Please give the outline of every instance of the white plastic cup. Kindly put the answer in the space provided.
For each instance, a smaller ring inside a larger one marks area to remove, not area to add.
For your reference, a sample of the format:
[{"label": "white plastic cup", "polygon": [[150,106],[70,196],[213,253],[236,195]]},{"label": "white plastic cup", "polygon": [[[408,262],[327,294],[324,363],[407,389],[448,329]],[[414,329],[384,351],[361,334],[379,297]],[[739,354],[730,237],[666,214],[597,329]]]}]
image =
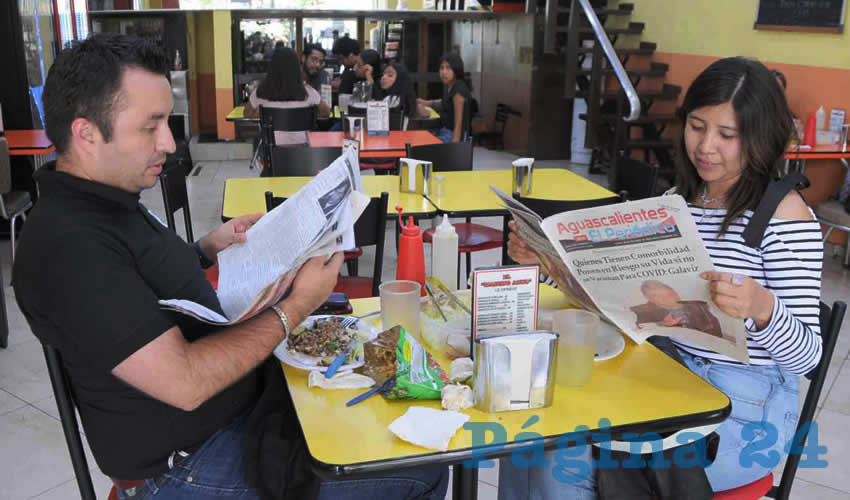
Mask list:
[{"label": "white plastic cup", "polygon": [[557,373],[557,378],[560,384],[571,387],[581,387],[587,384],[591,378],[596,349],[597,336],[600,319],[595,313],[577,309],[569,309],[554,312],[552,316],[552,329],[559,334],[559,347]]},{"label": "white plastic cup", "polygon": [[420,313],[420,306],[421,286],[418,282],[403,280],[386,281],[379,286],[379,290],[383,328],[386,330],[400,324],[408,333],[418,338],[421,332]]}]

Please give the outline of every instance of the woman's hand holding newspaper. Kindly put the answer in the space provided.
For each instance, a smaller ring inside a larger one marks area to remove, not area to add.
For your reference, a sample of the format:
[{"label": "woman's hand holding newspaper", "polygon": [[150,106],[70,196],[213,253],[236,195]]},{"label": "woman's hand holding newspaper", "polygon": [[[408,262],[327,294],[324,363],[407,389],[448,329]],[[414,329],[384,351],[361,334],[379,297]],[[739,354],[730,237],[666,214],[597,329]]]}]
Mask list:
[{"label": "woman's hand holding newspaper", "polygon": [[539,264],[536,254],[530,249],[528,245],[517,233],[517,227],[515,221],[510,221],[509,224],[510,232],[508,238],[508,254],[516,263],[524,265],[530,265]]},{"label": "woman's hand holding newspaper", "polygon": [[774,302],[774,295],[756,281],[749,277],[737,273],[721,272],[704,272],[700,276],[709,282],[712,298],[717,307],[730,316],[743,319],[751,318],[755,321],[757,328],[761,330],[767,326],[773,314]]}]

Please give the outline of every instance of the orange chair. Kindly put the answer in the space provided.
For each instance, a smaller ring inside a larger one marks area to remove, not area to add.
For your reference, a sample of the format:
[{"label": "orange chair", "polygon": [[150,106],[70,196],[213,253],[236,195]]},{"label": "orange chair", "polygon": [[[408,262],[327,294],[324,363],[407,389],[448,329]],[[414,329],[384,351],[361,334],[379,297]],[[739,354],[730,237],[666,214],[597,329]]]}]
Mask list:
[{"label": "orange chair", "polygon": [[[814,417],[817,405],[826,377],[847,305],[841,301],[836,301],[831,309],[824,303],[820,304],[820,318],[822,342],[822,357],[820,363],[807,377],[811,376],[811,380],[799,419],[798,425],[793,440],[800,450],[804,450],[809,431],[807,423],[814,423]],[[771,473],[760,479],[737,488],[716,493],[712,500],[755,500],[765,496],[779,500],[785,500],[789,498],[793,481],[799,464],[801,453],[788,455],[779,486],[773,486],[773,474]],[[817,442],[811,445],[816,446]]]}]

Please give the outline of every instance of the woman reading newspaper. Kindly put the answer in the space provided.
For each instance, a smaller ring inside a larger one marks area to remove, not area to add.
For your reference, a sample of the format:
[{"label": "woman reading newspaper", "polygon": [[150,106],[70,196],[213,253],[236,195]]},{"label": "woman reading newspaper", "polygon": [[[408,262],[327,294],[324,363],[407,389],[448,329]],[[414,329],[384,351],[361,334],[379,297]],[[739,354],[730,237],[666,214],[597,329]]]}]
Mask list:
[{"label": "woman reading newspaper", "polygon": [[[695,345],[673,341],[688,368],[728,395],[732,401],[732,413],[716,431],[720,436],[716,460],[704,470],[714,492],[735,488],[765,476],[771,469],[753,461],[742,460],[745,446],[759,440],[773,445],[759,451],[762,456],[784,456],[784,445],[792,439],[798,416],[798,377],[816,368],[822,354],[819,321],[820,281],[823,251],[820,228],[807,204],[795,190],[786,195],[778,205],[757,248],[745,246],[742,234],[770,182],[778,177],[783,155],[793,131],[792,117],[782,89],[768,70],[758,62],[741,58],[726,58],[713,63],[696,78],[687,92],[679,114],[685,128],[680,142],[675,192],[687,201],[716,271],[702,274],[715,305],[730,316],[744,319],[748,334],[747,344],[750,366]],[[547,454],[549,467],[518,468],[508,458],[501,461],[499,499],[597,499],[596,474],[579,473],[577,469],[555,471],[554,451]],[[514,232],[510,234],[508,254],[519,263],[536,263],[535,254]],[[777,432],[767,441],[762,432],[751,432],[751,422]],[[584,457],[590,462],[589,446]]]}]

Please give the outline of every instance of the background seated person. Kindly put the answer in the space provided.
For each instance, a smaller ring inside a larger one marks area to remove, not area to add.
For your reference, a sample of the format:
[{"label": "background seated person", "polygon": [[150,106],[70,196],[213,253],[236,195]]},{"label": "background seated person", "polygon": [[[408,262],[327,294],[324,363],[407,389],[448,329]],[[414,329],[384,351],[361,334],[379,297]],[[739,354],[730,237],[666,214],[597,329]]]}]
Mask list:
[{"label": "background seated person", "polygon": [[445,143],[451,142],[456,143],[466,139],[465,135],[468,131],[464,130],[465,118],[469,112],[465,108],[471,104],[471,84],[466,79],[464,71],[463,61],[458,53],[450,53],[442,57],[439,71],[440,77],[445,87],[444,97],[440,100],[418,100],[421,106],[419,113],[426,117],[424,106],[430,106],[440,113],[441,128],[432,133]]},{"label": "background seated person", "polygon": [[353,86],[356,80],[355,70],[355,66],[359,59],[360,49],[360,45],[356,40],[352,39],[347,34],[335,41],[332,50],[333,54],[336,55],[342,64],[344,69],[339,79],[338,86],[338,92],[341,94],[351,94],[353,91]]},{"label": "background seated person", "polygon": [[412,82],[409,74],[405,66],[399,63],[390,63],[384,69],[383,75],[380,80],[380,85],[385,95],[384,100],[390,108],[400,107],[404,116],[413,118],[420,117],[417,101]]},{"label": "background seated person", "polygon": [[[309,85],[303,82],[296,54],[292,49],[285,47],[275,53],[265,78],[251,94],[244,110],[244,117],[259,117],[259,105],[270,107],[285,108],[299,108],[313,106],[319,106],[320,114],[327,114],[327,106],[323,105],[319,93]],[[306,131],[297,131],[293,132],[275,131],[275,141],[277,145],[302,144],[307,142]]]}]

